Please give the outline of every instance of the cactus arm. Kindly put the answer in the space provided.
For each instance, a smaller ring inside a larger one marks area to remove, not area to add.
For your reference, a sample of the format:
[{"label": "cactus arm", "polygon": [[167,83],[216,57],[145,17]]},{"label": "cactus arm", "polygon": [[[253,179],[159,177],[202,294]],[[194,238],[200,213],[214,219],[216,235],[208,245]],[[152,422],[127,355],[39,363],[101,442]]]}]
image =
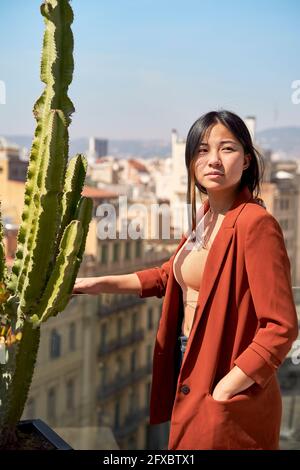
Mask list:
[{"label": "cactus arm", "polygon": [[47,320],[49,316],[53,316],[62,311],[66,306],[69,300],[72,289],[80,266],[85,247],[89,225],[92,215],[93,203],[90,198],[82,197],[78,205],[76,213],[76,219],[68,225],[65,231],[60,244],[60,249],[55,268],[50,278],[37,311],[30,318],[35,327],[40,326],[41,323]]},{"label": "cactus arm", "polygon": [[60,233],[58,237],[57,245],[59,245],[60,240],[64,231],[66,227],[74,217],[80,198],[81,192],[83,188],[87,167],[87,162],[85,157],[81,154],[77,154],[76,156],[71,159],[69,163],[67,168],[64,188],[62,202],[62,214],[60,228]]},{"label": "cactus arm", "polygon": [[[82,260],[84,252],[89,228],[89,224],[92,217],[93,207],[93,203],[92,199],[83,196],[79,202],[75,217],[76,219],[81,221],[83,229],[83,234],[79,251],[78,251],[76,263],[74,270],[73,275],[70,279],[70,282],[68,294],[70,295],[72,291]],[[60,307],[62,311],[66,307],[67,303],[63,303]]]},{"label": "cactus arm", "polygon": [[93,209],[93,202],[91,198],[83,197],[81,197],[75,215],[75,219],[81,221],[83,228],[83,233],[81,245],[80,249],[78,253],[78,258],[80,258],[80,262],[81,262],[85,248],[86,240],[88,234],[89,226],[90,221],[91,221]]},{"label": "cactus arm", "polygon": [[62,297],[57,308],[60,313],[66,306],[68,302],[75,282],[85,249],[87,235],[88,235],[89,226],[92,216],[93,207],[93,203],[92,199],[85,197],[81,197],[80,201],[79,201],[75,216],[75,219],[80,221],[82,225],[82,233],[81,242],[79,250],[77,254],[76,261],[74,266],[73,273],[69,280],[69,284],[66,290],[66,296]]},{"label": "cactus arm", "polygon": [[34,315],[30,316],[30,320],[34,325],[34,327],[40,326],[40,324],[48,319],[52,315],[58,313],[61,302],[68,294],[70,280],[73,276],[73,272],[77,261],[77,255],[81,246],[83,231],[81,222],[76,220],[71,222],[65,230],[64,234],[61,241],[59,254],[57,258],[55,267],[39,304]]}]

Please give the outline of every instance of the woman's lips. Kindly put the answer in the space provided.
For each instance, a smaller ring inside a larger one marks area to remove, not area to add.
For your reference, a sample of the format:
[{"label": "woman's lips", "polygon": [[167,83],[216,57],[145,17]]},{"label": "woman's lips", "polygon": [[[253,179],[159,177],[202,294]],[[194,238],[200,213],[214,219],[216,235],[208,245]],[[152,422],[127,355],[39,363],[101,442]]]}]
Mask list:
[{"label": "woman's lips", "polygon": [[219,178],[225,175],[221,174],[209,174],[205,176],[209,177],[207,178],[213,178],[211,179]]}]

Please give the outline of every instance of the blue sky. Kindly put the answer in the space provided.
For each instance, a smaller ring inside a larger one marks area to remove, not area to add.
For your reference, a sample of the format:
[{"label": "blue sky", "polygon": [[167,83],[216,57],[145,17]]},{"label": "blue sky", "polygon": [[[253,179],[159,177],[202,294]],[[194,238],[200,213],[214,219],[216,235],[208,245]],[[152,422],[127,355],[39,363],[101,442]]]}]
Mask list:
[{"label": "blue sky", "polygon": [[[257,115],[257,130],[275,126],[300,125],[300,106],[291,103],[291,82],[300,78],[300,4],[299,0],[109,0],[72,0],[75,17],[73,28],[75,39],[75,66],[73,82],[68,92],[76,107],[70,132],[72,138],[91,135],[110,138],[153,138],[170,139],[171,128],[176,128],[184,138],[192,124],[201,114],[213,109],[227,108],[242,116]],[[0,79],[6,84],[6,105],[0,104],[0,135],[33,134],[35,123],[32,114],[32,106],[42,90],[39,73],[43,27],[43,20],[39,10],[41,0],[0,0]]]}]

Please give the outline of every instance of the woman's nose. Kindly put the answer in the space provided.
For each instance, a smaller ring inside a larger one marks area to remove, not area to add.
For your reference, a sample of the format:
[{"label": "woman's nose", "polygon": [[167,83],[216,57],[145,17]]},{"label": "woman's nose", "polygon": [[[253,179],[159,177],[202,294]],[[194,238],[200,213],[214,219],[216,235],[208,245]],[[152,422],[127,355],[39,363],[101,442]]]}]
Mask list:
[{"label": "woman's nose", "polygon": [[221,163],[220,157],[217,151],[215,150],[211,150],[208,155],[208,163]]}]

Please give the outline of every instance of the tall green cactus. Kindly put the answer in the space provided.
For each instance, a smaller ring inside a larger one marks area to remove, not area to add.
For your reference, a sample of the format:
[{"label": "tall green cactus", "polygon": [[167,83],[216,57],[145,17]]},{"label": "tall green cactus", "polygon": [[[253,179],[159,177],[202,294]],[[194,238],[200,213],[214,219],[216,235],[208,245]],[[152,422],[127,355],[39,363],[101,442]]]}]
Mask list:
[{"label": "tall green cactus", "polygon": [[[73,37],[71,29],[73,14],[69,0],[45,0],[41,7],[41,13],[44,17],[45,27],[41,65],[41,79],[45,84],[45,89],[35,104],[33,111],[37,124],[31,151],[26,183],[24,208],[18,236],[17,250],[12,272],[8,275],[4,260],[4,247],[0,242],[0,316],[1,322],[0,339],[6,350],[0,365],[0,426],[2,437],[15,427],[23,412],[32,378],[39,345],[41,323],[62,311],[67,305],[83,255],[89,224],[92,214],[92,200],[81,196],[87,167],[86,159],[81,155],[77,155],[68,163],[68,128],[74,108],[67,94],[73,72]],[[0,223],[0,237],[2,241],[3,230]]]}]

